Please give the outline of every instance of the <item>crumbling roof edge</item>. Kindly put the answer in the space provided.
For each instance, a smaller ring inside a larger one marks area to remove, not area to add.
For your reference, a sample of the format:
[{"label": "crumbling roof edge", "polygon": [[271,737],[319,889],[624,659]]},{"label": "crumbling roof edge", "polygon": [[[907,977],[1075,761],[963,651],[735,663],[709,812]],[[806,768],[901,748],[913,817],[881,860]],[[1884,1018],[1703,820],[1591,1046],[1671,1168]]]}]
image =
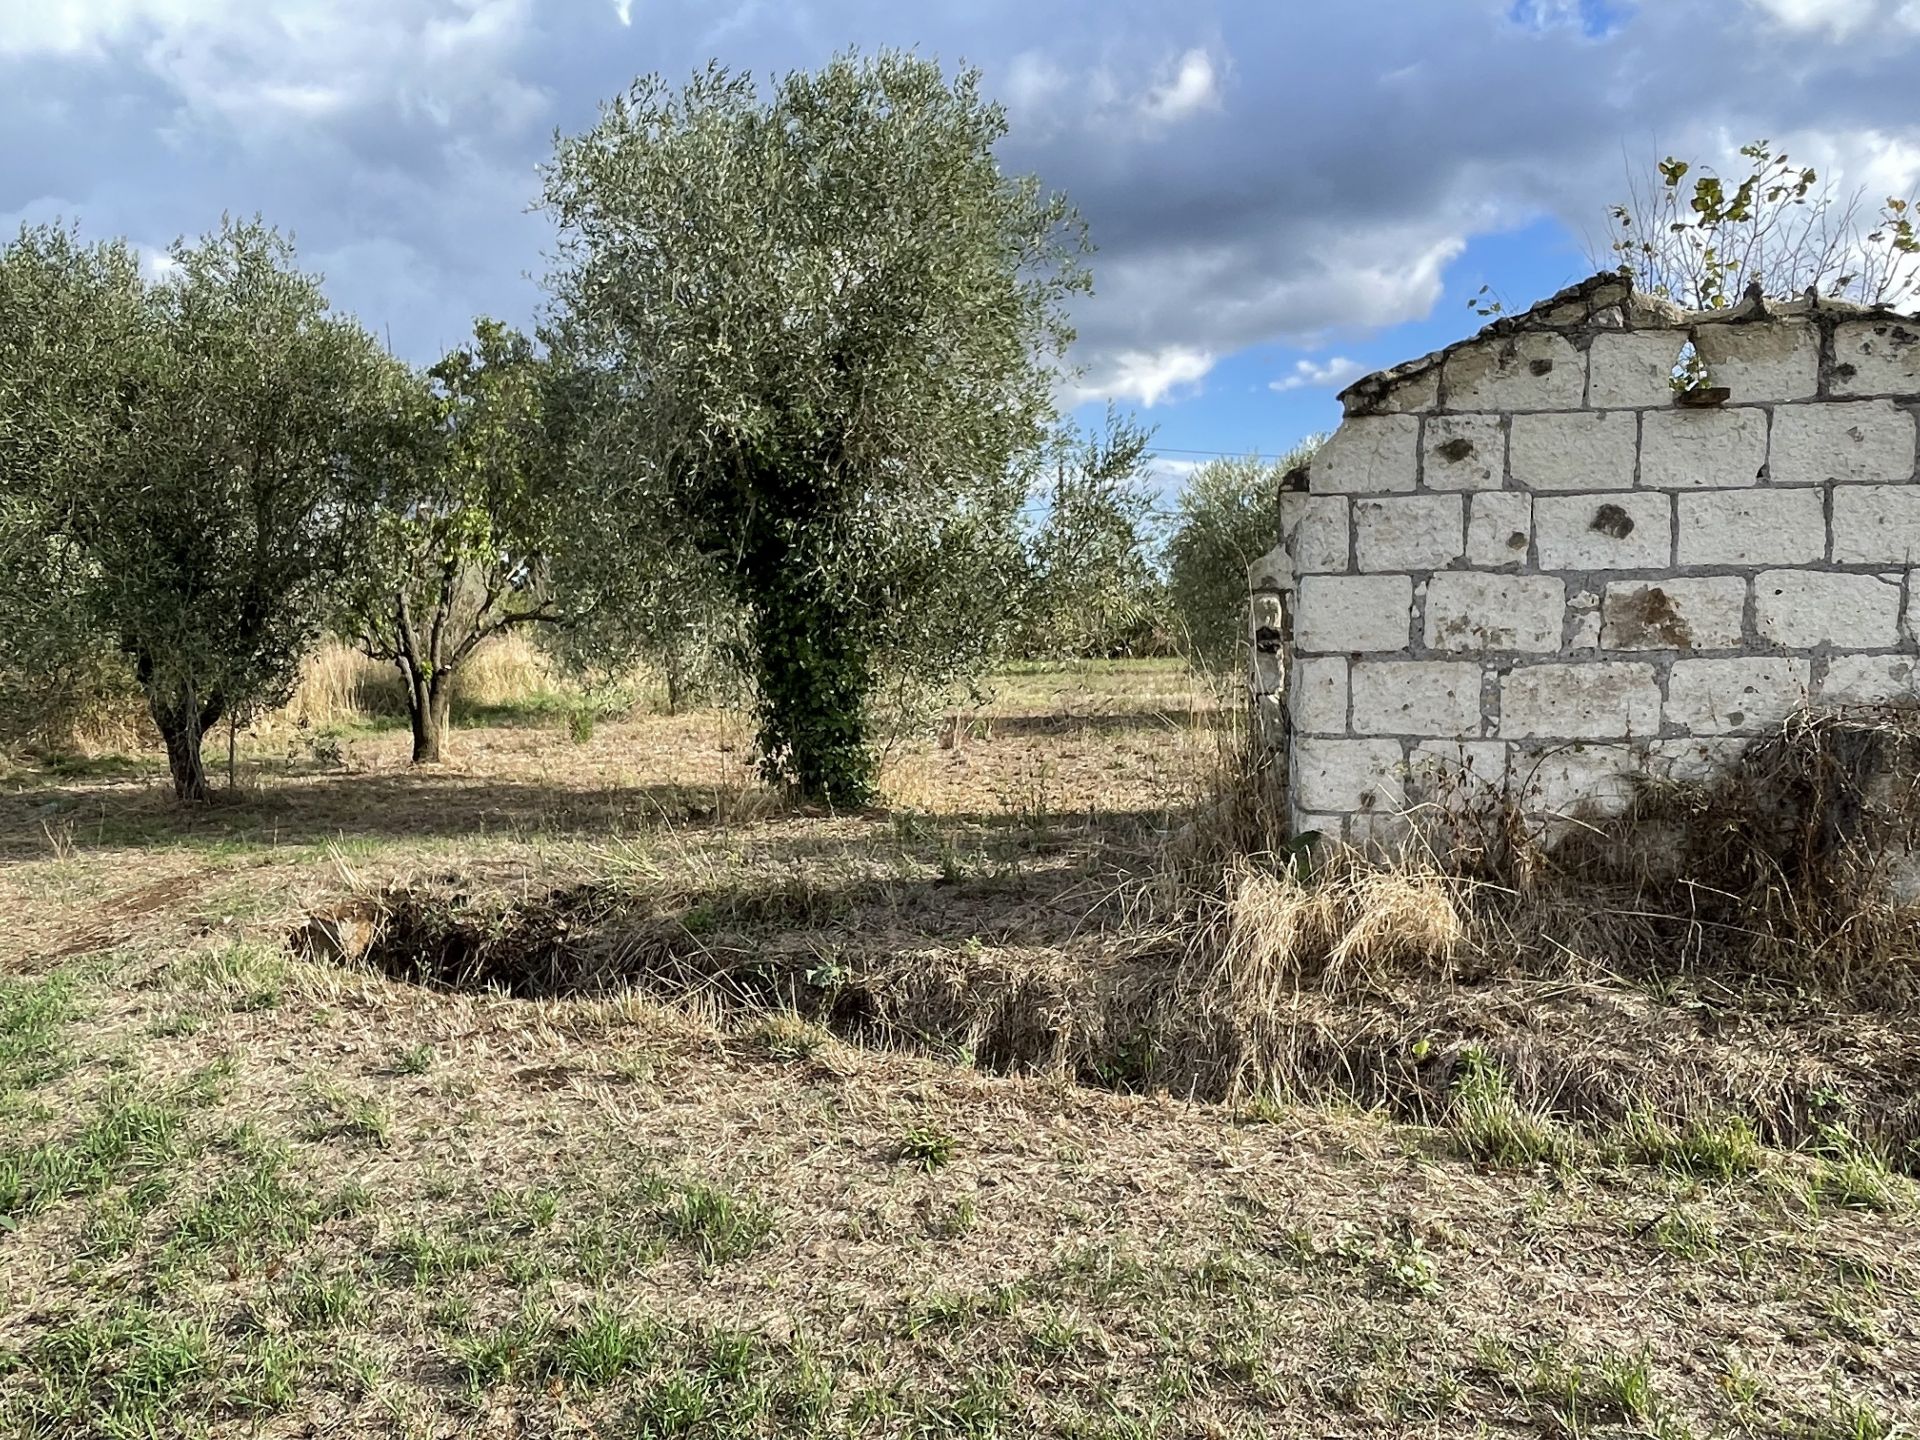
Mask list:
[{"label": "crumbling roof edge", "polygon": [[1431,353],[1361,377],[1337,393],[1346,414],[1366,413],[1401,385],[1439,367],[1453,353],[1488,340],[1519,333],[1562,332],[1590,329],[1647,330],[1692,330],[1700,325],[1745,323],[1804,315],[1920,321],[1920,315],[1904,313],[1884,305],[1868,305],[1822,296],[1811,290],[1797,300],[1766,298],[1755,283],[1734,306],[1689,311],[1665,299],[1634,291],[1630,275],[1623,271],[1603,271],[1563,289],[1515,315],[1499,317],[1472,335]]}]

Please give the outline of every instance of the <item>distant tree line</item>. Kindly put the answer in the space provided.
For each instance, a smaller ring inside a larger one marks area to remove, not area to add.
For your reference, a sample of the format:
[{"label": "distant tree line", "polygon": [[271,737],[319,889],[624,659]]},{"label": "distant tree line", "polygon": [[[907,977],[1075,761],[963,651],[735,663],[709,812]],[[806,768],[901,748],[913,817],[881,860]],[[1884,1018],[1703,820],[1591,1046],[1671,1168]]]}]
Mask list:
[{"label": "distant tree line", "polygon": [[525,628],[580,668],[652,663],[681,699],[732,685],[751,700],[763,774],[813,800],[854,805],[871,797],[880,732],[926,713],[1009,655],[1089,655],[1180,649],[1232,668],[1247,564],[1272,542],[1283,462],[1225,462],[1200,471],[1167,524],[1148,480],[1150,434],[1119,413],[1085,433],[1057,413],[1071,297],[1088,287],[1085,230],[1065,201],[995,161],[1005,119],[969,70],[949,78],[932,61],[891,53],[786,76],[769,89],[715,67],[678,89],[642,79],[583,134],[559,141],[542,183],[558,238],[539,335],[481,318],[470,340],[424,370],[408,368],[328,302],[285,238],[259,221],[228,221],[147,269],[126,242],[87,243],[70,227],[30,226],[0,252],[0,575],[14,611],[0,631],[0,675],[43,691],[122,667],[144,697],[182,800],[207,798],[206,735],[285,702],[303,654],[329,630],[396,668],[407,698],[417,763],[442,757],[460,670],[490,637]]}]

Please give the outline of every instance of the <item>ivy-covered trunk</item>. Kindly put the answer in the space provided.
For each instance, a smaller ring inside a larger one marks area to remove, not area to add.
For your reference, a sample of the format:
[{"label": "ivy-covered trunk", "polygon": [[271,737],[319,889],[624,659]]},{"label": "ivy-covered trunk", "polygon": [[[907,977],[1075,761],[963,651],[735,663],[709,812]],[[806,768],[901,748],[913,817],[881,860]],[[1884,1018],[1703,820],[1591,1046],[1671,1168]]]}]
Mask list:
[{"label": "ivy-covered trunk", "polygon": [[762,524],[740,574],[754,621],[751,648],[756,686],[760,767],[769,780],[790,785],[805,799],[836,806],[862,806],[873,799],[876,764],[869,745],[868,703],[875,679],[856,619],[843,612],[822,582],[822,569],[791,536],[807,533],[804,525]]},{"label": "ivy-covered trunk", "polygon": [[202,750],[203,737],[220,719],[224,708],[218,699],[201,702],[188,684],[169,687],[153,683],[150,663],[136,665],[147,693],[150,713],[164,740],[174,792],[179,800],[197,803],[208,801],[210,794]]}]

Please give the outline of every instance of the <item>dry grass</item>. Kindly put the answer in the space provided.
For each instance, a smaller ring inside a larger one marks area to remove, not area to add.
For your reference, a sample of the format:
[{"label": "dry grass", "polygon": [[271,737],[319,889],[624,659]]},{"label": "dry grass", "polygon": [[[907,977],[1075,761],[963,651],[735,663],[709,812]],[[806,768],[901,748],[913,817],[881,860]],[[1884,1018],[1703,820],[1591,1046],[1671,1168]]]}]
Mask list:
[{"label": "dry grass", "polygon": [[1920,1063],[1920,1031],[1895,992],[1849,983],[1798,994],[1762,969],[1643,973],[1582,938],[1570,955],[1513,944],[1516,885],[1276,846],[1268,774],[1241,785],[1232,739],[1149,669],[1130,708],[1127,672],[1015,677],[992,723],[894,758],[892,809],[841,817],[792,812],[752,783],[742,722],[720,715],[616,719],[576,746],[561,719],[465,732],[455,763],[428,777],[404,768],[404,735],[354,732],[326,759],[243,746],[242,792],[191,818],[171,808],[153,764],[103,778],[24,771],[0,803],[0,1190],[0,1432],[48,1435],[183,1434],[1068,1437],[1457,1433],[1874,1436],[1918,1423],[1920,1235],[1898,1145]]},{"label": "dry grass", "polygon": [[[406,715],[406,698],[395,666],[372,660],[355,648],[331,640],[322,643],[304,659],[291,700],[281,710],[259,722],[256,729],[262,733],[289,726],[320,730],[361,725]],[[492,638],[477,649],[457,673],[457,701],[464,707],[486,711],[505,711],[570,699],[577,702],[584,698],[577,686],[563,677],[527,634],[515,631]]]}]

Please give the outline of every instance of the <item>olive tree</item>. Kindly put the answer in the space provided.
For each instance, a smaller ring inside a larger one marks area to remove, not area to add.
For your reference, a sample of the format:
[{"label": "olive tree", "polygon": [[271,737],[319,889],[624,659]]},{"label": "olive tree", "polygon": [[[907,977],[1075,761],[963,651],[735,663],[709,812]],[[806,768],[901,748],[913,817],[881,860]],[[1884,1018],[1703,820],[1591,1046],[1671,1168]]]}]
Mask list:
[{"label": "olive tree", "polygon": [[398,370],[359,326],[330,312],[316,279],[295,270],[289,242],[259,223],[228,223],[196,243],[175,243],[154,281],[143,276],[136,253],[122,242],[84,246],[69,229],[29,228],[0,253],[0,487],[14,555],[62,581],[57,590],[17,596],[24,610],[14,624],[102,636],[127,657],[165,744],[175,791],[183,800],[207,797],[202,737],[223,719],[280,702],[353,560],[365,474],[387,423]]},{"label": "olive tree", "polygon": [[1152,530],[1154,499],[1146,474],[1151,431],[1110,410],[1103,428],[1085,433],[1069,426],[1059,435],[1033,501],[1038,512],[1027,540],[1033,579],[1020,645],[1029,657],[1121,654],[1151,634],[1161,618],[1161,595]]},{"label": "olive tree", "polygon": [[474,339],[431,366],[396,417],[395,434],[376,479],[377,495],[367,552],[351,602],[353,628],[368,656],[395,664],[403,680],[411,723],[413,764],[436,763],[444,757],[454,683],[461,667],[484,641],[509,630],[563,619],[546,557],[555,524],[558,449],[548,424],[548,365],[526,336],[484,317],[476,322]]},{"label": "olive tree", "polygon": [[560,141],[544,175],[545,203],[560,231],[550,285],[555,345],[571,364],[597,375],[604,406],[587,460],[608,509],[607,541],[619,549],[632,534],[685,546],[726,587],[743,614],[764,773],[819,801],[860,802],[872,792],[875,705],[909,673],[914,684],[983,664],[1005,636],[1003,587],[1017,570],[1024,464],[1048,434],[1070,293],[1085,286],[1082,231],[1064,201],[1003,170],[994,152],[1006,125],[970,70],[951,77],[927,60],[889,52],[867,60],[849,56],[769,85],[712,67],[678,90],[650,77],[604,108],[590,131]]},{"label": "olive tree", "polygon": [[1196,664],[1215,671],[1233,671],[1243,662],[1250,566],[1279,542],[1281,488],[1286,474],[1312,459],[1321,437],[1310,437],[1275,461],[1255,456],[1218,458],[1195,469],[1180,496],[1166,553],[1169,602],[1182,645]]}]

